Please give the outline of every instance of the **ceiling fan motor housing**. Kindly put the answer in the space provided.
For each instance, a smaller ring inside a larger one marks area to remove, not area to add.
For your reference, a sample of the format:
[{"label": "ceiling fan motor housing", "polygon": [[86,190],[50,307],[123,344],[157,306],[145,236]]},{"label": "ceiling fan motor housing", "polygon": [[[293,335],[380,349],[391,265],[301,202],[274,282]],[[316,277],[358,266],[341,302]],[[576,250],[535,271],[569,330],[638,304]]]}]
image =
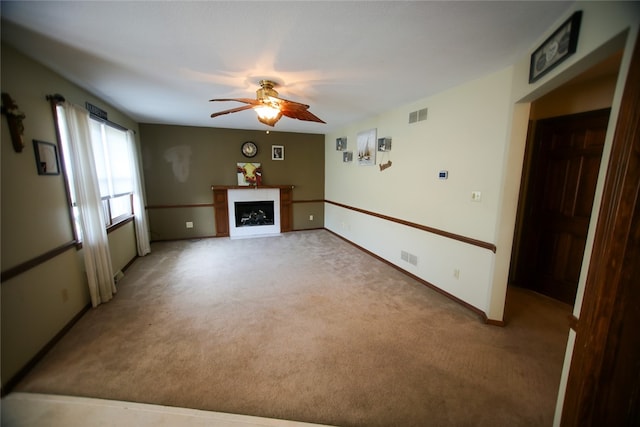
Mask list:
[{"label": "ceiling fan motor housing", "polygon": [[256,91],[257,99],[264,101],[268,101],[268,97],[278,97],[278,92],[274,89],[275,83],[269,80],[260,80],[259,84],[260,84],[261,88]]}]

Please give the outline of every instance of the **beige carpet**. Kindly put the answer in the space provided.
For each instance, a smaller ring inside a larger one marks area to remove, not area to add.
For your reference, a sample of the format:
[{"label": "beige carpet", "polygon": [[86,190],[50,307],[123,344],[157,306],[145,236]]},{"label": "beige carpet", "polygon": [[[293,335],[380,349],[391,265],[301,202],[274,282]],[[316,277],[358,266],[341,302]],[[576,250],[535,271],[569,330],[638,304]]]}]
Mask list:
[{"label": "beige carpet", "polygon": [[136,261],[126,273],[114,300],[88,312],[17,387],[16,391],[61,394],[141,402],[343,426],[551,426],[568,331],[567,322],[568,307],[526,291],[512,289],[508,298],[507,327],[485,326],[475,314],[323,230],[288,233],[278,237],[239,240],[210,239],[152,244],[152,254]]}]

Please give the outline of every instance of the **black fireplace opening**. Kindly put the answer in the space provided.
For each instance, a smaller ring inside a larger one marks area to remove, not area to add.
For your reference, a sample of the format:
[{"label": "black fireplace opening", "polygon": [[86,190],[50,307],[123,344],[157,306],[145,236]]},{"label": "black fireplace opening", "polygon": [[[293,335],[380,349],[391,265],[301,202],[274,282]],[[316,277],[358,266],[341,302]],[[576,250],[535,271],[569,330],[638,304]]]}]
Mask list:
[{"label": "black fireplace opening", "polygon": [[250,201],[248,202],[235,202],[235,213],[236,227],[270,225],[274,225],[274,201]]}]

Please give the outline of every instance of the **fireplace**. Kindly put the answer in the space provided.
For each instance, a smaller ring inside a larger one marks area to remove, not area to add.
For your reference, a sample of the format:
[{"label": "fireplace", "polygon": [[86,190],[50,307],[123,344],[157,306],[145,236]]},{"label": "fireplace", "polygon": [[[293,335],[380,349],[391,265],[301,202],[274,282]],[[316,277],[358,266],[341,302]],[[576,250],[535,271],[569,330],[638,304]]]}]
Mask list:
[{"label": "fireplace", "polygon": [[234,203],[235,207],[235,222],[236,227],[242,227],[265,226],[274,225],[274,201],[237,201]]},{"label": "fireplace", "polygon": [[[294,185],[281,185],[254,187],[240,186],[212,185],[215,219],[216,237],[251,237],[255,235],[276,234],[292,231],[293,227],[292,192]],[[254,202],[273,201],[273,216],[274,224],[270,226],[264,226],[236,227],[235,210],[235,202]]]},{"label": "fireplace", "polygon": [[228,206],[228,216],[229,236],[232,238],[240,238],[255,237],[271,235],[277,235],[281,233],[280,196],[280,190],[277,188],[247,188],[245,189],[229,189],[227,192]]}]

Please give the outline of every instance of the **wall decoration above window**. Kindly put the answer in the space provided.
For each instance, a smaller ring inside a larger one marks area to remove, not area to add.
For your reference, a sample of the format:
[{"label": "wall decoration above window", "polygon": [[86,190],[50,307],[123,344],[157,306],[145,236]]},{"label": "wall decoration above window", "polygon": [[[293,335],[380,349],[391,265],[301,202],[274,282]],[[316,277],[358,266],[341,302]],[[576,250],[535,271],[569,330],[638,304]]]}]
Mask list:
[{"label": "wall decoration above window", "polygon": [[239,186],[258,186],[262,184],[262,172],[261,163],[237,163],[237,181]]},{"label": "wall decoration above window", "polygon": [[339,137],[341,138],[336,138],[336,150],[338,151],[342,151],[346,150],[347,146],[347,137]]},{"label": "wall decoration above window", "polygon": [[284,146],[280,145],[272,145],[272,160],[284,160]]},{"label": "wall decoration above window", "polygon": [[60,173],[59,164],[56,145],[48,142],[33,140],[34,150],[37,169],[39,175],[59,175]]},{"label": "wall decoration above window", "polygon": [[529,79],[529,84],[534,82],[565,60],[576,51],[581,20],[582,11],[577,11],[557,29],[531,56]]},{"label": "wall decoration above window", "polygon": [[346,151],[344,152],[343,153],[343,162],[347,163],[348,162],[352,162],[353,158],[353,152],[351,151]]},{"label": "wall decoration above window", "polygon": [[357,153],[358,161],[359,165],[375,165],[376,161],[376,129],[370,129],[370,130],[359,132],[357,136]]}]

